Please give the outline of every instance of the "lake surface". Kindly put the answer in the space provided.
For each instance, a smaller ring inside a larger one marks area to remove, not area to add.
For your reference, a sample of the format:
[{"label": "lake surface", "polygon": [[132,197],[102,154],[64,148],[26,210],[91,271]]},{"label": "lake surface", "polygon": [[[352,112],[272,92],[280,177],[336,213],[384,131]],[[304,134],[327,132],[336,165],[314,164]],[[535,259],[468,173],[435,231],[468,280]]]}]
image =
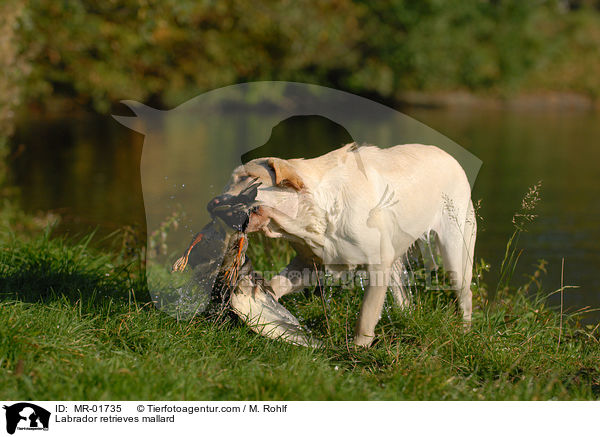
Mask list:
[{"label": "lake surface", "polygon": [[[512,228],[511,219],[528,187],[542,179],[541,200],[537,210],[538,218],[521,238],[520,245],[524,250],[513,283],[523,283],[525,273],[532,273],[537,260],[543,258],[549,262],[548,273],[543,280],[545,290],[551,291],[560,288],[561,260],[565,259],[565,284],[581,286],[565,292],[565,307],[576,309],[586,306],[600,307],[600,186],[598,180],[600,173],[600,115],[591,113],[479,111],[410,110],[408,114],[453,140],[483,161],[473,192],[473,200],[482,199],[476,257],[485,259],[493,267],[486,279],[493,284]],[[97,228],[102,235],[127,225],[145,226],[144,203],[140,181],[140,162],[144,137],[119,124],[110,117],[83,116],[75,118],[60,118],[23,121],[18,127],[14,148],[18,151],[12,163],[14,183],[20,188],[22,207],[28,212],[52,211],[62,215],[62,223],[56,231],[73,235]],[[348,133],[308,118],[279,127],[272,136],[288,139],[290,150],[305,154],[307,149],[294,146],[298,138],[318,145],[310,149],[311,154],[324,145],[340,144]],[[229,174],[230,168],[219,168],[214,158],[207,167],[191,161],[188,172]],[[159,155],[152,155],[146,165],[146,171],[161,173],[164,161]],[[199,198],[197,211],[203,211],[207,199]],[[221,152],[233,156],[244,150],[226,149]],[[216,194],[222,186],[215,184],[207,195]],[[599,320],[598,313],[590,313],[590,320]],[[234,137],[245,132],[233,132]]]}]

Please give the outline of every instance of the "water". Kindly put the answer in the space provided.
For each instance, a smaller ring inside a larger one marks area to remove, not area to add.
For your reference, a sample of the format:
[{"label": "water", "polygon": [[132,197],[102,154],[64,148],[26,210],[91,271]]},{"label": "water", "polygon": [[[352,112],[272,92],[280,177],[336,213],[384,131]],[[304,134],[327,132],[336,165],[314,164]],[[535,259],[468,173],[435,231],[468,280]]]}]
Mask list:
[{"label": "water", "polygon": [[[550,291],[560,288],[561,260],[565,259],[564,283],[581,287],[566,291],[565,304],[567,308],[600,307],[600,277],[596,274],[600,263],[600,167],[600,150],[597,145],[600,132],[599,114],[581,112],[563,113],[556,112],[536,113],[497,111],[448,111],[412,110],[409,114],[447,136],[480,158],[484,162],[474,187],[473,200],[482,199],[476,257],[485,259],[493,267],[488,279],[492,284],[503,256],[506,242],[512,231],[511,219],[528,187],[541,179],[543,183],[537,220],[522,237],[520,245],[525,249],[513,282],[522,284],[524,274],[533,272],[536,261],[542,258],[548,261],[548,274],[543,280],[544,288]],[[83,116],[79,118],[27,120],[18,126],[11,166],[14,171],[14,182],[20,189],[22,206],[27,212],[52,211],[60,214],[63,219],[58,231],[75,235],[97,227],[101,235],[129,224],[144,228],[145,220],[139,168],[143,136],[121,126],[109,117]],[[342,143],[347,138],[343,130],[337,130],[319,120],[306,118],[282,127],[273,133],[273,138],[286,139],[289,149],[301,153],[319,154],[320,148]],[[204,168],[201,163],[190,164],[190,172],[219,172],[226,175],[231,169],[215,168],[214,159],[211,166]],[[175,187],[178,195],[189,189],[180,184]],[[160,170],[161,161],[158,157],[151,165]],[[201,210],[208,199],[197,199]],[[209,188],[215,193],[221,189],[217,186]],[[307,153],[306,144],[313,145]],[[232,149],[223,153],[237,153]]]},{"label": "water", "polygon": [[[549,261],[548,274],[543,282],[545,290],[554,290],[560,288],[561,260],[565,259],[565,285],[579,285],[579,289],[565,291],[565,306],[573,309],[587,306],[600,307],[600,278],[596,273],[600,263],[600,185],[597,180],[600,173],[600,150],[597,142],[600,137],[600,115],[595,113],[572,112],[550,112],[534,114],[521,112],[448,112],[423,111],[412,113],[415,117],[454,140],[475,154],[484,162],[473,191],[473,200],[482,199],[481,214],[485,221],[478,223],[479,229],[476,258],[484,257],[497,273],[507,239],[512,231],[511,219],[528,187],[542,179],[541,199],[537,210],[538,218],[521,238],[520,246],[525,249],[515,276],[516,281],[523,281],[523,275],[534,271],[534,265],[539,258]],[[600,319],[598,313],[592,313],[594,321]]]}]

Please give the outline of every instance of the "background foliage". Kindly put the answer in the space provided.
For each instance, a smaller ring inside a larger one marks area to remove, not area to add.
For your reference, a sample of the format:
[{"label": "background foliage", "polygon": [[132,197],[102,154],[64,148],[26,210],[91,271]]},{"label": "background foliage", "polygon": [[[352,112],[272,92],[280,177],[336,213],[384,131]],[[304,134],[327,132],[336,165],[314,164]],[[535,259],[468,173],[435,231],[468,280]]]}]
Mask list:
[{"label": "background foliage", "polygon": [[462,90],[503,94],[527,90],[573,90],[595,96],[600,88],[598,75],[600,38],[600,14],[597,0],[526,1],[514,0],[435,0],[409,1],[317,0],[283,1],[109,0],[102,2],[87,0],[6,0],[2,6],[2,56],[4,89],[9,85],[12,91],[2,94],[3,108],[15,103],[15,95],[25,94],[26,102],[51,111],[59,109],[54,103],[88,106],[105,113],[114,101],[129,98],[165,106],[175,105],[200,92],[238,82],[254,80],[289,80],[319,83],[386,100],[394,100],[410,89],[431,92]]}]

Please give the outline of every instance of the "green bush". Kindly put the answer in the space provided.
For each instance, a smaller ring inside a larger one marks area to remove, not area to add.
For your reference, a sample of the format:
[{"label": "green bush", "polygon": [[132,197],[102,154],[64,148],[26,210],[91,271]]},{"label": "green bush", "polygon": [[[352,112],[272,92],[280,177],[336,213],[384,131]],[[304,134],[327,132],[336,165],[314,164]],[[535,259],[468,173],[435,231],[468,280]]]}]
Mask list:
[{"label": "green bush", "polygon": [[369,1],[359,0],[276,2],[264,1],[126,0],[118,2],[30,0],[24,3],[8,2],[26,6],[19,14],[16,51],[31,60],[32,68],[26,88],[28,101],[53,110],[57,98],[71,105],[87,105],[98,111],[107,112],[113,102],[123,99],[133,99],[170,107],[204,91],[239,82],[257,80],[285,80],[318,83],[385,99],[393,99],[406,90],[440,91],[468,90],[501,94],[527,90],[550,89],[573,90],[595,95],[600,88],[600,80],[596,74],[600,61],[596,51],[599,42],[600,12],[588,2],[569,11],[571,3],[554,1],[536,2],[517,0],[475,0]]}]

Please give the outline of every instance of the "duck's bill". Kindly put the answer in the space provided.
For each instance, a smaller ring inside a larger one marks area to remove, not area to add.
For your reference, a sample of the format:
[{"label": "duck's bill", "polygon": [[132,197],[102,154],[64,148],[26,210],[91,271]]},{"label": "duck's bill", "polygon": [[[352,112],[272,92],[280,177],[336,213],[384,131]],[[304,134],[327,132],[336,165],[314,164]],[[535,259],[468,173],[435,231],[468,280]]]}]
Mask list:
[{"label": "duck's bill", "polygon": [[218,218],[231,228],[237,231],[245,232],[249,222],[251,212],[258,204],[257,199],[259,183],[254,179],[252,183],[241,191],[239,194],[235,195],[224,194],[214,199],[207,205],[207,209],[213,218]]}]

